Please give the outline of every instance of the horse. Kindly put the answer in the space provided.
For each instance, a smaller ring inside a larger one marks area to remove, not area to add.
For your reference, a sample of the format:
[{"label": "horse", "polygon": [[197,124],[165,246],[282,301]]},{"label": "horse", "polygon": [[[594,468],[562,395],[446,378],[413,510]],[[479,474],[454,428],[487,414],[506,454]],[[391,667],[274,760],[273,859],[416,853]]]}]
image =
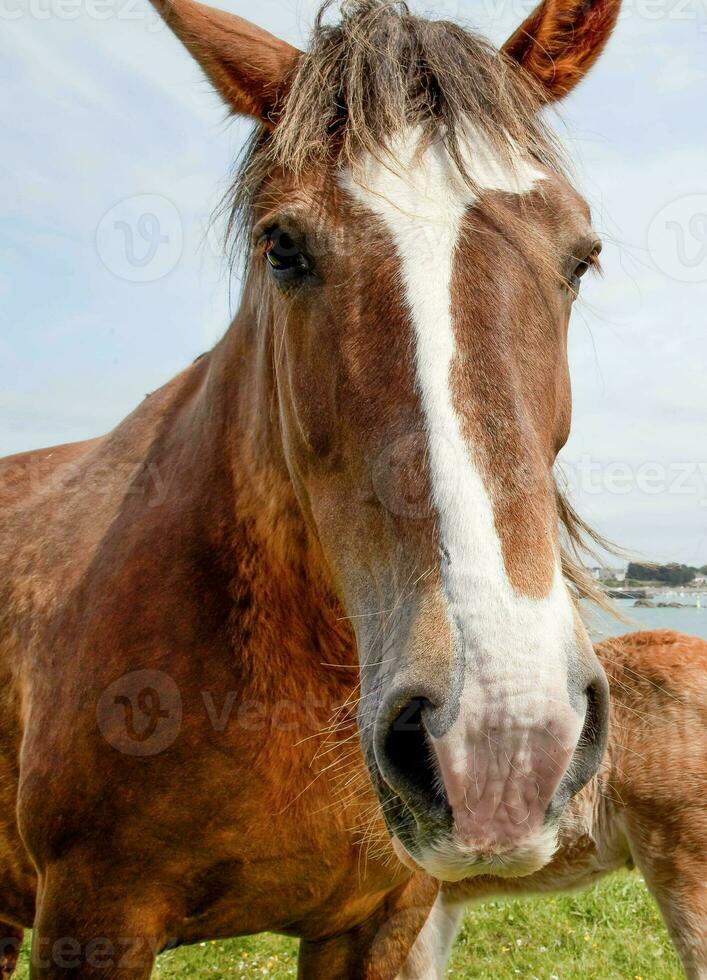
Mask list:
[{"label": "horse", "polygon": [[544,0],[499,51],[460,25],[413,16],[402,1],[347,0],[337,22],[323,9],[304,52],[236,16],[187,0],[153,1],[232,112],[256,121],[227,204],[231,239],[244,256],[241,306],[221,341],[101,438],[10,457],[0,464],[0,657],[2,685],[0,850],[9,971],[21,928],[33,925],[31,977],[147,978],[160,951],[177,944],[274,929],[301,938],[300,974],[308,978],[394,976],[403,962],[396,920],[421,925],[440,881],[483,873],[529,874],[544,866],[554,853],[561,812],[598,768],[607,736],[608,684],[577,612],[577,597],[591,590],[572,556],[584,527],[558,489],[552,467],[571,427],[566,331],[581,278],[598,263],[599,239],[542,113],[583,79],[603,49],[618,15],[618,0]]},{"label": "horse", "polygon": [[558,850],[548,866],[524,878],[483,876],[445,885],[399,976],[399,980],[433,980],[444,977],[446,962],[466,904],[500,894],[523,895],[557,892],[588,886],[615,869],[638,866],[655,898],[689,980],[706,980],[707,970],[707,641],[669,631],[637,633],[602,643],[596,651],[609,677],[611,696],[610,732],[607,752],[599,771],[569,804],[562,819]]}]

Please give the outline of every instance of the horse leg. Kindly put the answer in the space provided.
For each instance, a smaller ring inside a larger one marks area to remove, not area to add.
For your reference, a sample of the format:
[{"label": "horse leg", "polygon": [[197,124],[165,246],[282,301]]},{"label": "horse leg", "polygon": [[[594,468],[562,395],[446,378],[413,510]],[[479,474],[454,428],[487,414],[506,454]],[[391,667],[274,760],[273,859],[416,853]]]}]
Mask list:
[{"label": "horse leg", "polygon": [[446,898],[441,891],[403,966],[396,980],[444,980],[447,965],[453,945],[464,915],[464,904]]},{"label": "horse leg", "polygon": [[416,875],[401,888],[387,897],[372,916],[363,923],[347,932],[319,941],[301,941],[297,976],[303,980],[395,980],[429,915],[438,891],[438,883],[423,875]]},{"label": "horse leg", "polygon": [[657,825],[653,822],[641,821],[640,825],[629,826],[629,838],[633,856],[659,906],[671,938],[681,959],[688,980],[707,980],[707,853],[704,848],[707,837],[707,814],[703,809],[689,808]]},{"label": "horse leg", "polygon": [[122,875],[117,867],[109,875],[105,869],[75,862],[73,867],[63,866],[64,862],[41,871],[38,892],[38,909],[34,927],[31,955],[31,980],[54,980],[71,976],[87,980],[146,980],[150,977],[156,956],[164,945],[165,935],[160,903],[137,891],[139,884],[131,875]]},{"label": "horse leg", "polygon": [[8,977],[15,971],[23,939],[23,930],[19,928],[0,922],[0,979]]}]

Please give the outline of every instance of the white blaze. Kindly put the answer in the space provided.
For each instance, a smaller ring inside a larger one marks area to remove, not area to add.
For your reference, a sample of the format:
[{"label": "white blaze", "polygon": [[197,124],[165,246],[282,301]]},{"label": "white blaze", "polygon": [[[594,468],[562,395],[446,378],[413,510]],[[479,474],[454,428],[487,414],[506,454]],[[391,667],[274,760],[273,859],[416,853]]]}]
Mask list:
[{"label": "white blaze", "polygon": [[[442,569],[450,620],[462,631],[466,661],[459,726],[465,727],[464,705],[489,705],[484,722],[492,726],[496,709],[507,726],[509,713],[519,728],[532,728],[547,722],[549,699],[559,698],[567,705],[567,658],[574,632],[573,610],[558,563],[551,592],[539,601],[519,594],[508,580],[490,496],[453,404],[450,375],[456,347],[451,301],[453,261],[465,213],[477,200],[440,142],[419,153],[420,132],[412,129],[390,145],[391,166],[369,157],[354,174],[342,174],[342,184],[359,205],[378,216],[385,224],[395,244],[405,296],[414,331],[416,375],[429,442],[429,460],[433,498],[438,517],[441,542],[448,555]],[[465,163],[479,188],[521,194],[529,192],[544,175],[529,162],[519,159],[512,172],[500,165],[487,144],[468,126]],[[460,766],[463,757],[460,732]]]}]

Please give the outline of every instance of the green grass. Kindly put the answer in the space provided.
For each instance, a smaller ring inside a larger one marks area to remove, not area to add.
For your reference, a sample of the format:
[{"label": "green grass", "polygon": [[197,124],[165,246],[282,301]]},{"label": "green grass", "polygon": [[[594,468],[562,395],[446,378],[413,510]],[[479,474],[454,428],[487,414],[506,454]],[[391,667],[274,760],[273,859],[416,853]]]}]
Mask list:
[{"label": "green grass", "polygon": [[467,980],[485,980],[518,977],[541,980],[619,980],[677,980],[684,976],[656,906],[638,873],[620,873],[612,876],[591,889],[581,893],[521,901],[496,900],[484,903],[468,913],[450,964],[449,977]]},{"label": "green grass", "polygon": [[[584,893],[539,899],[490,901],[469,911],[455,947],[448,976],[454,980],[512,980],[516,977],[537,980],[677,980],[683,975],[654,902],[638,874],[619,873]],[[296,976],[297,942],[267,934],[238,940],[205,943],[168,952],[159,958],[154,977],[169,980],[265,976],[277,980]],[[22,980],[28,978],[28,953],[24,949],[17,975]]]}]

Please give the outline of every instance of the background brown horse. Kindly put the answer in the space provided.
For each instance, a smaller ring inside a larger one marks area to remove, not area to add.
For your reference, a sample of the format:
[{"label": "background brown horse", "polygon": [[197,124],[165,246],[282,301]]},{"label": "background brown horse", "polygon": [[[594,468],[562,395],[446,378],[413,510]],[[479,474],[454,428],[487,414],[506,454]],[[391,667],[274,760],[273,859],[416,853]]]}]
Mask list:
[{"label": "background brown horse", "polygon": [[[402,854],[448,880],[481,871],[514,874],[538,869],[552,856],[561,810],[598,766],[606,735],[606,682],[575,610],[557,526],[579,527],[557,493],[551,469],[571,420],[565,337],[573,299],[599,248],[586,205],[568,183],[538,110],[571,89],[598,56],[617,17],[617,0],[543,3],[499,53],[457,25],[413,18],[402,4],[355,0],[336,27],[319,20],[306,55],[241,20],[185,0],[157,4],[232,109],[260,121],[237,184],[233,214],[250,252],[240,311],[222,342],[103,438],[3,460],[0,594],[2,919],[14,930],[34,922],[33,977],[147,977],[161,948],[179,942],[273,929],[303,937],[302,975],[309,977],[372,976],[398,969],[406,944],[382,926],[403,909],[427,908],[437,886],[392,860],[377,802]],[[356,710],[366,769],[359,760],[350,710]],[[364,833],[383,843],[364,858]],[[334,788],[326,773],[349,769]]]},{"label": "background brown horse", "polygon": [[602,643],[597,651],[609,677],[611,693],[610,738],[601,770],[571,802],[563,818],[559,849],[550,864],[534,875],[513,879],[481,877],[445,886],[399,980],[434,980],[445,976],[445,964],[466,903],[503,893],[515,895],[545,893],[584,887],[617,868],[637,865],[655,897],[690,980],[704,980],[707,976],[707,641],[667,631],[638,633]]}]

